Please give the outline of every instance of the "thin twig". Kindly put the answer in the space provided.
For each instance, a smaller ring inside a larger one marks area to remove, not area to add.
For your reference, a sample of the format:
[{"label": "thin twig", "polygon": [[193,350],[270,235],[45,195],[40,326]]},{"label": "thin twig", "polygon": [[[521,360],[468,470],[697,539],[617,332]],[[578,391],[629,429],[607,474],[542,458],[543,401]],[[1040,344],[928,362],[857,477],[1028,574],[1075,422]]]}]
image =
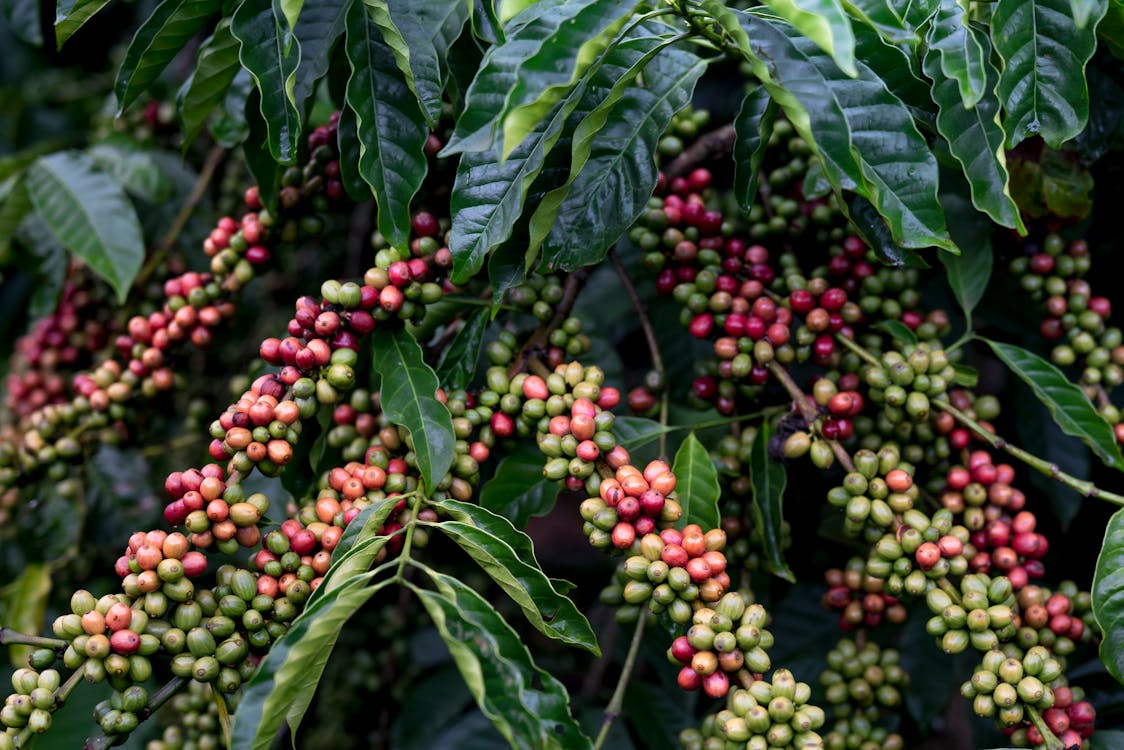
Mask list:
[{"label": "thin twig", "polygon": [[731,153],[736,140],[735,128],[733,123],[728,123],[699,137],[695,142],[685,149],[677,156],[662,170],[668,179],[681,176],[700,164],[713,159],[719,158]]},{"label": "thin twig", "polygon": [[528,362],[544,350],[551,332],[560,326],[565,319],[569,316],[577,297],[589,276],[589,271],[586,267],[572,273],[568,276],[564,285],[563,294],[556,306],[555,313],[549,321],[545,321],[536,329],[516,356],[509,370],[509,375],[513,376],[527,367]]},{"label": "thin twig", "polygon": [[[783,366],[774,360],[768,363],[767,367],[769,371],[782,385],[790,395],[810,429],[814,429],[814,425],[818,417],[814,404],[802,391]],[[838,441],[821,436],[825,440],[842,467],[848,472],[855,472],[854,463],[846,450]]]},{"label": "thin twig", "polygon": [[647,612],[641,610],[629,649],[614,692],[604,712],[604,719],[599,733],[594,745],[594,750],[600,750],[607,738],[612,725],[621,714],[625,692],[635,664],[647,619]]},{"label": "thin twig", "polygon": [[64,650],[69,644],[66,640],[25,634],[8,627],[1,627],[0,632],[0,645],[24,645],[50,649],[58,651]]}]

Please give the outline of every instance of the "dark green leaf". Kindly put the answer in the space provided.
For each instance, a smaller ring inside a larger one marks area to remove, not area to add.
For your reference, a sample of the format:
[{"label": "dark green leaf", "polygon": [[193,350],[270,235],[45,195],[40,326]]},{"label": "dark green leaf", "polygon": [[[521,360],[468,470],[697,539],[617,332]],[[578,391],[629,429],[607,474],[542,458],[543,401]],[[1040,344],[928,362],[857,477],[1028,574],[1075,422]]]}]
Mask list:
[{"label": "dark green leaf", "polygon": [[371,573],[354,578],[320,599],[314,606],[307,607],[281,638],[274,642],[252,678],[245,686],[232,727],[232,750],[266,750],[271,747],[278,731],[285,722],[294,733],[314,695],[333,647],[344,625],[378,590],[381,585],[370,586]]},{"label": "dark green leaf", "polygon": [[293,33],[300,49],[300,64],[296,69],[293,87],[293,100],[298,111],[303,112],[317,82],[328,72],[332,48],[344,32],[346,12],[351,3],[346,0],[318,0],[304,5],[297,20]]},{"label": "dark green leaf", "polygon": [[607,251],[628,228],[644,208],[658,178],[655,157],[658,141],[674,114],[690,102],[697,81],[707,66],[705,61],[687,50],[669,47],[653,57],[644,68],[645,87],[631,86],[613,107],[604,126],[591,142],[589,159],[570,187],[543,245],[544,261],[551,267],[569,270],[601,261]]},{"label": "dark green leaf", "polygon": [[411,334],[401,328],[390,329],[379,327],[373,333],[373,367],[381,376],[381,403],[385,414],[392,423],[406,427],[410,432],[424,488],[433,489],[448,471],[453,459],[455,438],[449,409],[436,399],[435,395],[440,385],[433,371],[423,360],[421,348]]},{"label": "dark green leaf", "polygon": [[849,76],[856,76],[854,48],[855,42],[850,21],[840,0],[764,0],[764,5],[793,26],[831,56],[842,71]]},{"label": "dark green leaf", "polygon": [[[915,29],[921,24],[911,23],[909,18],[901,12],[902,4],[891,0],[845,0],[846,9],[858,20],[874,29],[891,44],[904,43],[913,46],[919,44],[920,38]],[[917,3],[917,11],[912,15],[917,16],[935,3],[930,1]],[[910,7],[912,2],[904,7]]]},{"label": "dark green leaf", "polygon": [[[510,237],[500,246],[494,250],[488,260],[488,280],[492,288],[492,315],[498,310],[508,292],[523,283],[527,279],[528,264],[533,263],[533,258],[528,258],[526,235],[526,217],[520,217]],[[534,202],[535,195],[532,191],[530,203]]]},{"label": "dark green leaf", "polygon": [[476,370],[485,336],[491,317],[488,309],[481,308],[474,311],[465,318],[461,329],[451,343],[444,349],[437,369],[438,379],[446,388],[457,389],[467,388]]},{"label": "dark green leaf", "polygon": [[181,52],[188,41],[200,31],[221,8],[221,0],[163,0],[136,32],[126,52],[117,76],[115,90],[120,113],[124,110],[149,88],[169,63]]},{"label": "dark green leaf", "polygon": [[542,473],[543,457],[534,446],[527,446],[515,449],[501,460],[492,479],[483,485],[480,495],[480,505],[507,518],[518,528],[524,528],[529,518],[547,515],[554,508],[559,490],[558,482],[544,479]]},{"label": "dark green leaf", "polygon": [[356,116],[354,111],[345,106],[340,111],[340,116],[337,125],[340,172],[340,178],[350,198],[358,203],[372,199],[371,187],[363,179],[359,172],[359,157],[361,146],[358,138]]},{"label": "dark green leaf", "polygon": [[742,211],[748,213],[754,203],[757,191],[759,174],[777,113],[779,108],[764,86],[759,86],[746,94],[734,122],[736,139],[733,150],[734,170],[734,194]]},{"label": "dark green leaf", "polygon": [[1095,27],[1107,10],[1108,0],[1091,1],[1085,28],[1079,28],[1074,19],[1071,0],[998,0],[992,11],[991,36],[996,50],[1004,62],[997,89],[1005,114],[1003,125],[1009,149],[1031,136],[1040,135],[1050,147],[1056,149],[1083,129],[1087,120],[1089,104],[1084,68],[1096,47]]},{"label": "dark green leaf", "polygon": [[[434,504],[447,512],[454,520],[471,524],[502,537],[504,532],[511,524],[508,520],[498,516],[494,513],[478,513],[479,506],[451,499],[447,499]],[[521,533],[505,540],[522,559],[535,559],[533,540],[525,534]]]},{"label": "dark green leaf", "polygon": [[92,17],[108,4],[109,0],[59,0],[56,10],[56,16],[54,24],[57,49],[61,49],[66,41]]},{"label": "dark green leaf", "polygon": [[223,19],[212,34],[201,46],[198,53],[196,67],[179,92],[178,103],[183,129],[183,138],[185,147],[201,132],[207,121],[226,96],[236,75],[242,70],[239,60],[239,42],[231,33],[229,19]]},{"label": "dark green leaf", "polygon": [[260,97],[256,89],[251,86],[249,94],[243,102],[247,129],[247,134],[242,143],[245,162],[259,189],[263,203],[270,211],[276,211],[279,196],[280,180],[280,168],[270,150],[267,127],[260,110]]},{"label": "dark green leaf", "polygon": [[397,504],[399,497],[390,496],[374,502],[359,513],[348,525],[333,551],[331,564],[322,581],[306,602],[306,607],[310,607],[326,595],[347,583],[355,577],[367,572],[389,538],[378,534]]},{"label": "dark green leaf", "polygon": [[246,113],[247,100],[257,95],[253,90],[253,80],[248,71],[240,67],[224,97],[222,102],[210,124],[210,132],[216,143],[225,148],[234,148],[245,141],[250,131]]},{"label": "dark green leaf", "polygon": [[170,180],[162,172],[153,156],[153,152],[145,149],[124,134],[111,134],[107,139],[91,146],[86,152],[96,165],[115,179],[130,193],[151,203],[160,203],[166,201],[171,197],[173,186]]},{"label": "dark green leaf", "polygon": [[90,158],[78,152],[68,151],[55,153],[40,159],[31,166],[26,175],[26,185],[32,202],[52,233],[67,248],[84,259],[92,269],[113,287],[122,303],[144,259],[144,244],[136,214],[119,184],[110,176],[98,170]]},{"label": "dark green leaf", "polygon": [[20,224],[31,211],[33,207],[22,175],[18,174],[0,182],[0,257],[5,255]]},{"label": "dark green leaf", "polygon": [[[434,748],[449,747],[465,750],[460,740],[450,744],[446,738],[437,741],[443,730],[450,726],[472,701],[472,696],[451,664],[412,684],[397,710],[391,730],[391,746],[397,750],[430,750]],[[480,717],[485,728],[494,733],[492,726],[481,714],[474,712],[474,716]]]},{"label": "dark green leaf", "polygon": [[1124,509],[1117,511],[1109,520],[1097,562],[1091,590],[1093,614],[1103,634],[1100,647],[1101,660],[1116,680],[1124,684]]},{"label": "dark green leaf", "polygon": [[413,94],[397,69],[392,51],[382,38],[382,34],[361,3],[355,2],[348,11],[346,49],[352,69],[346,92],[347,105],[356,113],[360,149],[359,172],[374,192],[378,206],[377,216],[379,229],[395,248],[406,250],[410,231],[410,203],[424,179],[428,164],[423,149],[428,135],[424,117]]},{"label": "dark green leaf", "polygon": [[1124,471],[1124,463],[1111,426],[1099,415],[1081,388],[1068,380],[1064,374],[1049,362],[1035,354],[1016,346],[983,339],[1003,362],[1022,379],[1049,410],[1054,420],[1066,434],[1081,439],[1106,465]]},{"label": "dark green leaf", "polygon": [[[1056,464],[1060,470],[1072,476],[1089,477],[1092,471],[1092,455],[1082,444],[1065,438],[1059,427],[1054,423],[1045,407],[1025,389],[1021,389],[1015,404],[1018,416],[1016,427],[1021,445],[1028,451],[1052,464]],[[1040,472],[1031,472],[1028,477],[1030,482],[1048,497],[1061,530],[1065,531],[1084,505],[1085,498],[1080,492]]]},{"label": "dark green leaf", "polygon": [[66,278],[69,261],[69,255],[66,249],[51,232],[46,222],[39,214],[33,212],[26,215],[16,228],[16,239],[27,252],[16,255],[17,262],[34,276],[35,284],[27,310],[29,319],[38,319],[56,311]]},{"label": "dark green leaf", "polygon": [[845,212],[855,228],[883,263],[893,266],[924,266],[924,263],[916,253],[903,247],[896,242],[882,217],[875,206],[868,200],[858,195],[851,195],[845,205]]},{"label": "dark green leaf", "polygon": [[853,27],[856,45],[856,57],[880,77],[888,89],[912,110],[916,116],[920,112],[928,113],[932,108],[929,82],[923,75],[917,48],[904,42],[892,43],[881,36],[869,26],[858,24]]},{"label": "dark green leaf", "polygon": [[275,14],[271,0],[243,0],[234,13],[231,24],[231,32],[241,43],[239,55],[242,66],[250,72],[260,96],[260,112],[266,126],[269,151],[274,159],[284,164],[294,163],[297,155],[301,130],[301,117],[291,96],[300,55],[299,45],[291,44],[292,38],[282,22]]},{"label": "dark green leaf", "polygon": [[427,0],[421,3],[410,0],[387,0],[390,17],[398,29],[409,51],[408,59],[415,91],[429,121],[434,124],[440,119],[443,105],[442,97],[446,76],[446,57],[454,41],[460,36],[469,12],[469,4],[464,0]]},{"label": "dark green leaf", "polygon": [[428,571],[439,591],[415,590],[451,652],[465,682],[480,708],[512,746],[520,750],[554,750],[591,748],[592,744],[582,733],[569,711],[567,691],[553,676],[537,667],[519,636],[485,599],[460,581],[434,571]]},{"label": "dark green leaf", "polygon": [[1041,155],[1042,181],[1042,197],[1049,212],[1061,217],[1076,218],[1083,218],[1089,215],[1093,207],[1092,190],[1094,185],[1092,174],[1069,153],[1047,150]]},{"label": "dark green leaf", "polygon": [[514,551],[513,546],[524,548],[532,545],[530,538],[505,518],[482,507],[465,503],[460,508],[463,513],[472,515],[472,522],[449,520],[434,522],[433,528],[450,537],[513,599],[533,626],[547,637],[582,648],[596,655],[601,655],[597,640],[587,620],[569,599],[557,591],[539,566],[534,556],[525,557]]},{"label": "dark green leaf", "polygon": [[490,46],[502,45],[506,37],[502,24],[497,16],[493,0],[470,0],[467,4],[469,9],[469,18],[473,33],[477,38],[483,40]]},{"label": "dark green leaf", "polygon": [[656,441],[660,436],[672,432],[670,428],[648,418],[623,416],[615,419],[612,431],[619,444],[630,451]]},{"label": "dark green leaf", "polygon": [[805,139],[814,144],[824,163],[825,173],[837,189],[852,189],[871,201],[888,224],[895,242],[905,248],[941,247],[952,249],[937,198],[937,164],[908,109],[890,92],[880,78],[864,64],[858,63],[859,76],[852,80],[841,73],[829,56],[785,23],[748,12],[735,15],[743,27],[743,50],[749,62]]},{"label": "dark green leaf", "polygon": [[959,255],[948,253],[939,253],[939,258],[946,268],[948,282],[956,299],[970,321],[972,311],[983,297],[989,282],[993,264],[993,255],[988,221],[974,210],[966,198],[959,194],[951,192],[942,192],[941,199],[949,220],[950,232],[961,251]]},{"label": "dark green leaf", "polygon": [[887,319],[871,325],[874,329],[883,331],[888,334],[897,341],[907,347],[912,347],[917,345],[918,339],[914,331],[899,320]]},{"label": "dark green leaf", "polygon": [[704,530],[718,528],[721,518],[718,502],[721,491],[716,468],[706,448],[692,431],[680,446],[676,454],[672,470],[677,479],[676,490],[683,513],[676,526],[681,529],[688,524],[697,524]]},{"label": "dark green leaf", "polygon": [[[924,70],[933,81],[932,98],[938,105],[937,128],[948,144],[952,154],[961,165],[971,188],[973,204],[999,224],[1026,233],[1018,209],[1010,194],[1002,130],[999,125],[999,103],[992,93],[998,77],[997,71],[985,59],[981,70],[987,77],[987,86],[970,109],[966,108],[962,83],[946,74],[946,69],[955,65],[946,62],[954,54],[932,46],[924,58]],[[990,44],[983,33],[971,28],[962,28],[963,34],[986,53],[990,54]],[[961,21],[953,19],[950,23],[959,25]],[[932,45],[934,33],[929,36]]]},{"label": "dark green leaf", "polygon": [[40,14],[40,2],[36,0],[0,0],[0,12],[14,35],[29,45],[40,47],[43,43],[42,28]]},{"label": "dark green leaf", "polygon": [[775,575],[791,582],[795,582],[795,578],[784,559],[782,547],[783,531],[783,497],[787,481],[787,474],[784,466],[770,458],[768,451],[768,443],[773,431],[771,424],[765,421],[759,429],[750,448],[750,476],[753,493],[753,512],[756,526],[761,534],[765,554],[770,568]]},{"label": "dark green leaf", "polygon": [[948,79],[956,82],[962,107],[968,109],[974,107],[987,91],[994,91],[994,81],[988,86],[988,54],[990,43],[985,50],[978,33],[970,27],[967,7],[958,0],[939,0],[939,7],[933,18],[927,38],[929,50],[925,56],[926,61],[935,56],[939,62],[940,78],[929,72],[930,77],[939,83],[943,79]]}]

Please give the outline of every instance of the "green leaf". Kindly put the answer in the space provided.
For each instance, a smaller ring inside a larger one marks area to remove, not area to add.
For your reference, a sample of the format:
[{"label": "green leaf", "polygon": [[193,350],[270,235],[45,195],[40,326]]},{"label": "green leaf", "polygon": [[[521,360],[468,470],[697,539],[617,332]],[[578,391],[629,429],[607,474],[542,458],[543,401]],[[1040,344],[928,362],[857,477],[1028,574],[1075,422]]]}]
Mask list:
[{"label": "green leaf", "polygon": [[20,224],[33,208],[22,174],[18,174],[0,183],[0,257],[5,255]]},{"label": "green leaf", "polygon": [[482,711],[511,745],[518,750],[561,750],[592,748],[592,743],[582,733],[569,711],[568,695],[563,685],[550,674],[537,667],[519,636],[485,599],[458,580],[427,569],[439,591],[415,589],[456,663],[466,684]]},{"label": "green leaf", "polygon": [[253,89],[253,81],[250,73],[239,65],[240,66],[210,124],[210,132],[216,143],[222,147],[232,149],[243,143],[250,133],[250,129],[246,114],[247,101],[257,96]]},{"label": "green leaf", "polygon": [[472,30],[475,37],[486,42],[490,47],[502,44],[506,38],[502,23],[498,18],[493,0],[471,0],[467,3],[469,11],[469,19]]},{"label": "green leaf", "polygon": [[1105,464],[1118,470],[1124,470],[1124,463],[1111,426],[1099,415],[1081,388],[1068,380],[1064,374],[1049,362],[1033,353],[1013,345],[982,339],[989,345],[998,357],[1028,385],[1037,397],[1049,410],[1054,420],[1067,435],[1081,439]]},{"label": "green leaf", "polygon": [[912,347],[917,345],[918,339],[914,331],[899,320],[890,319],[886,319],[872,325],[872,328],[882,331],[890,335],[893,339],[907,347]]},{"label": "green leaf", "polygon": [[1124,683],[1124,614],[1124,509],[1118,511],[1109,519],[1096,565],[1091,591],[1093,614],[1103,634],[1100,647],[1100,658],[1112,676],[1119,682]]},{"label": "green leaf", "polygon": [[[899,10],[902,4],[893,0],[843,0],[844,6],[853,17],[875,30],[891,44],[907,44],[914,47],[919,44],[920,38],[916,31],[917,24],[912,23]],[[931,1],[917,3],[918,10],[923,11],[933,4]],[[906,8],[912,7],[913,3],[907,3]]]},{"label": "green leaf", "polygon": [[961,251],[959,255],[940,253],[939,258],[946,268],[948,282],[967,319],[971,320],[971,313],[983,297],[988,285],[993,266],[993,256],[989,225],[985,218],[973,210],[967,199],[957,193],[945,192],[941,196],[952,235]]},{"label": "green leaf", "polygon": [[231,31],[241,44],[239,54],[242,66],[250,72],[260,96],[260,112],[266,126],[268,149],[275,160],[284,164],[294,163],[298,152],[301,129],[301,117],[293,99],[296,71],[300,57],[299,45],[292,45],[289,32],[275,15],[271,0],[243,0],[232,16]]},{"label": "green leaf", "polygon": [[69,261],[69,255],[66,249],[51,232],[45,220],[39,214],[33,212],[26,214],[16,229],[16,238],[26,253],[16,254],[17,263],[26,269],[34,278],[34,286],[27,310],[29,319],[37,319],[53,313],[57,307],[66,278]]},{"label": "green leaf", "polygon": [[905,248],[940,247],[953,250],[937,199],[937,164],[908,109],[886,87],[882,81],[866,64],[856,63],[860,75],[855,80],[842,75],[830,57],[784,22],[743,12],[737,16],[744,27],[747,47],[742,48],[753,68],[805,139],[814,144],[824,163],[825,173],[837,189],[852,189],[872,203],[889,226],[895,242]]},{"label": "green leaf", "polygon": [[[47,600],[51,590],[51,581],[50,568],[43,564],[30,564],[23,568],[17,577],[0,589],[0,623],[22,633],[36,634],[43,630]],[[8,651],[13,667],[26,666],[32,647],[11,645]]]},{"label": "green leaf", "polygon": [[970,27],[968,10],[963,0],[941,0],[926,39],[929,49],[925,56],[926,61],[934,56],[939,60],[940,78],[929,72],[934,81],[950,79],[956,82],[963,108],[970,109],[978,103],[987,91],[994,91],[994,82],[988,86],[988,53],[990,45],[985,49],[979,34]]},{"label": "green leaf", "polygon": [[196,35],[221,8],[221,0],[163,0],[136,32],[126,52],[117,76],[115,90],[120,114],[141,95],[145,93],[170,62],[179,54],[190,39]]},{"label": "green leaf", "polygon": [[452,45],[460,35],[468,17],[469,5],[465,0],[387,0],[389,15],[399,31],[408,51],[408,65],[412,75],[413,87],[429,122],[436,123],[442,115],[442,94],[447,76],[446,57]]},{"label": "green leaf", "polygon": [[[509,521],[492,513],[481,513],[477,510],[481,506],[450,499],[432,503],[447,512],[454,520],[471,524],[502,537],[506,529],[511,525]],[[512,547],[520,558],[529,559],[535,559],[533,540],[525,534],[521,533],[505,540],[508,545]]]},{"label": "green leaf", "polygon": [[292,99],[298,111],[303,112],[314,91],[316,83],[328,72],[332,49],[336,42],[344,34],[346,13],[351,4],[348,0],[319,0],[304,5],[295,26],[293,33],[300,50],[300,65],[296,68]]},{"label": "green leaf", "polygon": [[953,364],[955,373],[953,379],[954,384],[967,388],[975,388],[978,383],[979,377],[978,369],[962,364]]},{"label": "green leaf", "polygon": [[247,134],[242,143],[244,159],[249,170],[258,187],[264,206],[272,212],[276,212],[279,197],[280,181],[280,167],[270,150],[267,124],[262,116],[260,108],[260,96],[255,87],[251,86],[247,98],[243,101]]},{"label": "green leaf", "polygon": [[344,625],[388,580],[374,586],[369,585],[372,573],[354,578],[322,598],[313,606],[307,607],[282,637],[274,642],[251,680],[246,684],[234,718],[232,730],[232,750],[266,750],[272,746],[278,731],[285,722],[294,733],[314,695],[327,661]]},{"label": "green leaf", "polygon": [[236,76],[242,69],[239,60],[239,43],[230,30],[230,20],[222,19],[212,35],[201,46],[198,53],[196,67],[181,89],[177,98],[183,130],[184,148],[202,131],[210,115],[218,108],[226,96]]},{"label": "green leaf", "polygon": [[40,2],[36,0],[0,0],[0,12],[13,34],[25,43],[37,47],[42,46],[43,40],[40,12]]},{"label": "green leaf", "polygon": [[[933,100],[938,104],[937,128],[948,144],[952,154],[961,165],[971,188],[973,204],[1000,225],[1016,229],[1023,235],[1026,231],[1017,207],[1008,189],[1008,176],[1002,130],[999,123],[999,103],[992,93],[997,80],[997,72],[988,62],[984,62],[983,71],[987,77],[986,88],[970,109],[965,108],[963,85],[946,73],[948,52],[931,47],[923,62],[925,73],[935,81],[931,91]],[[964,28],[964,34],[989,55],[990,47],[986,36],[974,29]],[[930,32],[930,45],[934,43]]]},{"label": "green leaf", "polygon": [[1093,207],[1092,191],[1094,184],[1092,174],[1071,153],[1048,150],[1043,152],[1040,163],[1042,171],[1042,195],[1048,211],[1061,217],[1076,218],[1083,218],[1089,215]]},{"label": "green leaf", "polygon": [[371,187],[363,179],[358,169],[361,145],[358,139],[356,115],[353,110],[346,106],[341,109],[337,129],[338,146],[340,155],[340,179],[348,194],[355,202],[359,203],[372,199]]},{"label": "green leaf", "polygon": [[689,524],[697,524],[705,530],[717,528],[722,518],[717,504],[721,491],[716,468],[706,448],[692,431],[677,450],[672,470],[677,479],[676,490],[683,513],[676,525],[680,529]]},{"label": "green leaf", "polygon": [[416,99],[396,67],[391,49],[382,38],[382,34],[362,3],[355,2],[347,13],[346,49],[352,70],[346,89],[346,102],[356,115],[360,149],[359,172],[374,192],[378,206],[377,215],[379,230],[396,249],[406,250],[410,229],[410,203],[425,178],[428,163],[423,150],[429,132]]},{"label": "green leaf", "polygon": [[83,258],[91,268],[114,288],[119,302],[124,302],[130,287],[144,260],[144,244],[136,214],[121,187],[112,177],[100,171],[88,156],[74,151],[64,151],[42,157],[29,168],[26,177],[28,193],[37,212],[43,217],[51,232],[67,249]]},{"label": "green leaf", "polygon": [[627,450],[631,451],[655,441],[662,435],[669,433],[673,430],[649,418],[622,416],[614,420],[612,431],[619,444]]},{"label": "green leaf", "polygon": [[500,461],[492,478],[480,490],[480,505],[507,518],[518,528],[524,528],[531,517],[545,516],[554,508],[559,490],[558,482],[544,479],[542,475],[543,457],[535,447],[521,444]]},{"label": "green leaf", "polygon": [[488,308],[478,308],[465,318],[461,329],[453,340],[444,350],[437,368],[438,379],[446,388],[455,389],[466,388],[475,374],[487,329],[491,321],[491,316]]},{"label": "green leaf", "polygon": [[658,140],[669,124],[672,116],[690,102],[696,83],[706,68],[707,62],[688,50],[668,47],[652,58],[643,71],[645,87],[631,86],[613,107],[604,126],[591,142],[589,159],[572,184],[543,243],[543,259],[549,266],[569,270],[599,262],[644,209],[658,178],[655,156]]},{"label": "green leaf", "polygon": [[[471,516],[473,522],[446,520],[434,522],[432,527],[450,537],[513,599],[533,626],[544,635],[555,640],[582,648],[596,655],[601,655],[597,640],[587,620],[570,599],[555,590],[550,580],[540,568],[534,556],[525,557],[516,553],[512,545],[531,546],[531,539],[505,518],[482,507],[465,503],[460,511]],[[484,515],[486,520],[478,521]]]},{"label": "green leaf", "polygon": [[[1021,388],[1013,408],[1018,415],[1016,430],[1022,447],[1051,464],[1056,464],[1060,470],[1072,476],[1086,477],[1091,475],[1093,461],[1090,452],[1079,442],[1067,439],[1051,418],[1046,408],[1031,395],[1028,389]],[[1039,472],[1031,472],[1027,479],[1039,490],[1048,497],[1060,530],[1063,534],[1084,506],[1085,497],[1079,491]]]},{"label": "green leaf", "polygon": [[151,203],[160,203],[168,200],[172,196],[173,185],[160,169],[151,151],[143,148],[124,134],[111,134],[107,139],[91,146],[86,152],[96,165],[115,179],[130,193]]},{"label": "green leaf", "polygon": [[1004,126],[1009,149],[1032,135],[1041,135],[1049,147],[1056,149],[1083,130],[1088,117],[1089,101],[1084,69],[1096,46],[1095,27],[1107,10],[1109,0],[1094,0],[1086,27],[1080,29],[1074,20],[1071,0],[998,0],[992,12],[991,35],[996,50],[1004,62],[997,89],[1005,114]]},{"label": "green leaf", "polygon": [[845,213],[858,233],[867,243],[883,263],[894,266],[921,266],[925,265],[916,253],[901,246],[895,240],[877,208],[868,200],[858,195],[851,195],[844,205]]},{"label": "green leaf", "polygon": [[319,586],[312,593],[306,603],[306,607],[312,607],[317,601],[354,578],[366,572],[375,561],[379,552],[386,544],[388,537],[379,534],[388,517],[392,514],[400,498],[396,496],[388,496],[364,508],[347,526],[333,551],[331,564]]},{"label": "green leaf", "polygon": [[1105,13],[1102,4],[1096,0],[1071,0],[1071,10],[1075,25],[1080,29],[1084,29],[1089,26],[1090,22],[1095,18],[1096,22],[1092,23],[1095,30],[1097,24],[1103,17]]},{"label": "green leaf", "polygon": [[304,4],[304,0],[276,0],[274,10],[275,14],[280,13],[286,23],[286,29],[289,34],[292,35],[299,20]]},{"label": "green leaf", "polygon": [[795,578],[783,557],[782,543],[783,533],[783,497],[787,480],[787,473],[784,466],[770,458],[768,452],[768,443],[773,432],[771,424],[765,421],[759,429],[750,447],[750,476],[753,493],[753,512],[756,526],[761,534],[765,554],[770,568],[775,575],[791,582],[795,582]]},{"label": "green leaf", "polygon": [[752,207],[756,197],[759,174],[765,155],[775,119],[779,108],[764,86],[759,86],[746,94],[734,122],[736,139],[733,150],[734,170],[733,192],[742,211],[748,213]]},{"label": "green leaf", "polygon": [[[595,63],[617,35],[637,4],[635,0],[569,0],[556,3],[557,28],[539,51],[522,61],[516,71],[516,81],[502,111],[502,158],[506,158],[534,129],[537,124]],[[509,41],[518,39],[518,34]]]},{"label": "green leaf", "polygon": [[927,115],[932,108],[930,92],[930,83],[923,75],[917,49],[903,42],[893,44],[882,37],[870,27],[860,24],[854,27],[856,47],[856,57],[880,77],[888,89],[912,110],[915,116],[921,113]]},{"label": "green leaf", "polygon": [[409,430],[424,488],[431,490],[437,486],[452,464],[455,440],[450,412],[435,396],[440,384],[432,369],[424,362],[421,348],[411,334],[401,328],[378,327],[373,333],[373,366],[381,378],[381,402],[384,413],[393,424],[404,426]]},{"label": "green leaf", "polygon": [[[455,666],[450,664],[412,683],[396,711],[391,731],[391,741],[389,746],[398,750],[430,750],[441,747],[455,747],[459,750],[465,750],[462,744],[449,744],[438,741],[443,729],[452,725],[472,701],[472,697],[461,680]],[[490,731],[494,731],[489,723],[478,713],[473,712],[473,716],[480,717],[485,727]]]},{"label": "green leaf", "polygon": [[108,4],[109,0],[59,0],[56,10],[56,16],[54,24],[57,49],[61,49],[65,42],[92,17]]},{"label": "green leaf", "polygon": [[840,0],[763,0],[764,4],[778,16],[791,24],[833,58],[840,69],[847,75],[853,77],[858,74],[855,64],[855,41],[850,21]]}]

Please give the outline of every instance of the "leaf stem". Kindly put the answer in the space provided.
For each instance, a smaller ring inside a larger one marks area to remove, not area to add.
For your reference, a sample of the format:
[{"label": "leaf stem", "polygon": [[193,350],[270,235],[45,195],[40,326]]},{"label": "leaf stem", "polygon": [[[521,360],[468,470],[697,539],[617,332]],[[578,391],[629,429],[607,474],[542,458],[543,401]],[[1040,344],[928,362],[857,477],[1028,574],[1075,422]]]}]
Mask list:
[{"label": "leaf stem", "polygon": [[615,690],[605,710],[603,723],[594,744],[594,750],[599,750],[603,747],[613,723],[620,715],[622,710],[624,697],[630,677],[636,661],[648,616],[647,612],[641,611]]},{"label": "leaf stem", "polygon": [[1029,466],[1077,491],[1087,498],[1092,496],[1124,507],[1124,496],[1101,489],[1090,481],[1079,479],[1061,471],[1058,465],[1042,459],[1027,451],[1009,443],[1005,440],[989,431],[969,416],[955,407],[944,398],[932,399],[933,406],[949,413],[959,422],[974,432],[992,447],[1001,450],[1022,461]]},{"label": "leaf stem", "polygon": [[49,648],[56,651],[63,651],[69,644],[66,640],[25,634],[8,627],[1,627],[0,632],[0,645],[24,645],[42,648]]},{"label": "leaf stem", "polygon": [[842,334],[836,334],[835,338],[838,341],[869,364],[880,369],[883,368],[882,363],[871,353],[857,343]]},{"label": "leaf stem", "polygon": [[405,538],[402,550],[400,554],[394,580],[402,581],[406,564],[409,559],[414,535],[413,530],[417,523],[417,517],[422,498],[419,492],[414,498],[411,508],[411,516],[409,521],[404,528]]},{"label": "leaf stem", "polygon": [[[767,367],[770,373],[777,379],[791,396],[797,408],[811,430],[819,416],[811,400],[802,391],[783,366],[774,360],[769,362]],[[844,447],[836,440],[826,438],[820,437],[825,440],[842,467],[848,472],[854,472],[855,468],[852,459]]]},{"label": "leaf stem", "polygon": [[1045,722],[1037,710],[1034,706],[1026,705],[1025,709],[1032,723],[1042,736],[1046,750],[1065,750],[1065,744],[1056,736]]}]

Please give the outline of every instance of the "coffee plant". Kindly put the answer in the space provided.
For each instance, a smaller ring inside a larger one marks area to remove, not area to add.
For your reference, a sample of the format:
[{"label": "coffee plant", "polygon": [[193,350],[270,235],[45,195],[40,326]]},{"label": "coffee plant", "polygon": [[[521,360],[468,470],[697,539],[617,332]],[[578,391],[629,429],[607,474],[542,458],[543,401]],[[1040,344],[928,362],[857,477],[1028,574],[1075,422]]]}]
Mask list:
[{"label": "coffee plant", "polygon": [[0,632],[8,662],[0,750],[35,748],[589,748],[716,750],[963,748],[1124,749],[1124,371],[1112,270],[1124,115],[1124,5],[1117,0],[325,0],[141,1],[0,2],[0,306],[4,380],[0,432]]}]

